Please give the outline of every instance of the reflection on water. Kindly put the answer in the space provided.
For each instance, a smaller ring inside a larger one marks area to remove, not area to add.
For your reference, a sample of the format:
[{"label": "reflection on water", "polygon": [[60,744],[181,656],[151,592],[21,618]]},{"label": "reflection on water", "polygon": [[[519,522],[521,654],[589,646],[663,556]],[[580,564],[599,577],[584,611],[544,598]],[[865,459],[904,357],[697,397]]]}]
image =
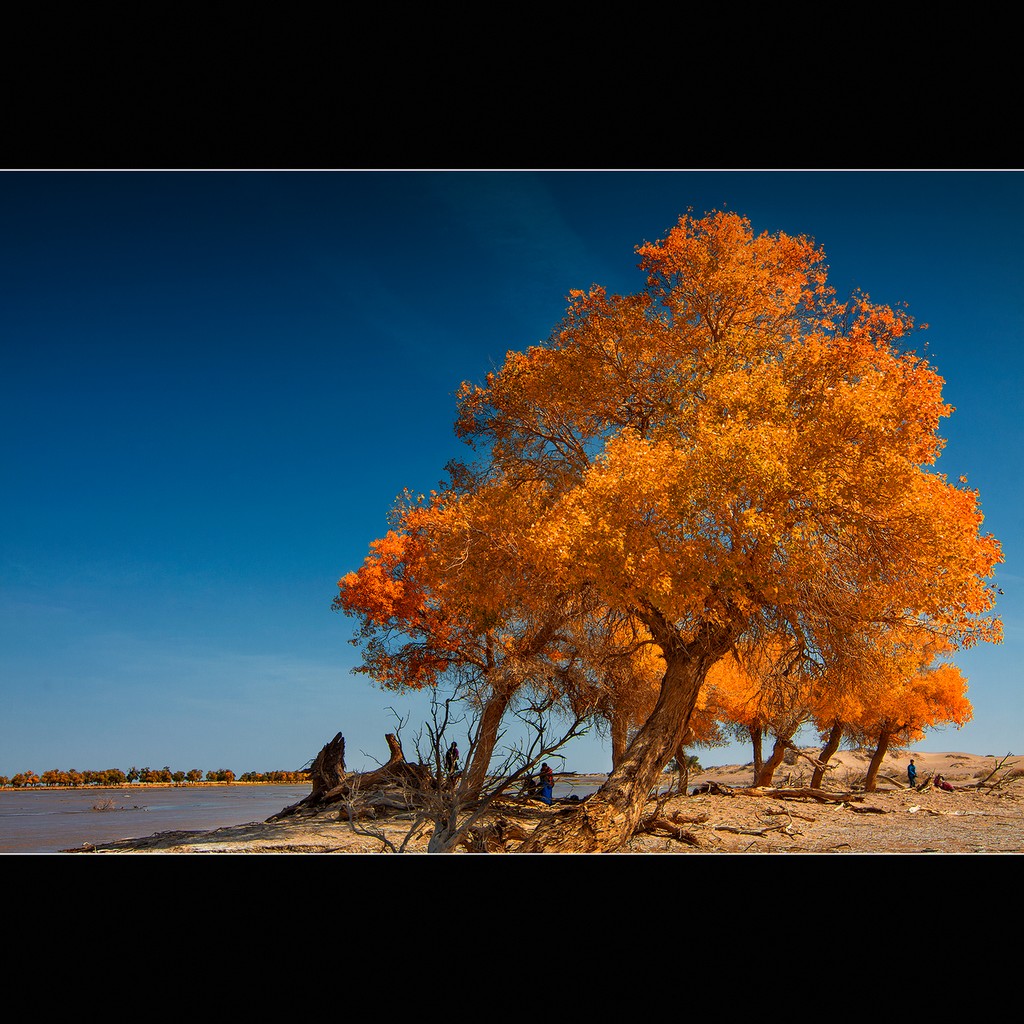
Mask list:
[{"label": "reflection on water", "polygon": [[[86,845],[143,837],[166,831],[204,831],[264,820],[309,794],[309,783],[283,785],[245,784],[173,787],[134,786],[116,789],[48,790],[0,790],[0,853],[53,853]],[[111,805],[114,809],[96,810]]]}]

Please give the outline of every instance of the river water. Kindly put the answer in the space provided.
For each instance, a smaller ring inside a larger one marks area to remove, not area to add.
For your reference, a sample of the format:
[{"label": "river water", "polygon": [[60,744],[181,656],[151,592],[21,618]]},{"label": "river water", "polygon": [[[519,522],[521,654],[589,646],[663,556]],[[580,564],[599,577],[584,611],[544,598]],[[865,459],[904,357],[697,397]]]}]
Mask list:
[{"label": "river water", "polygon": [[[312,787],[308,784],[240,784],[185,786],[131,786],[120,788],[48,789],[0,789],[0,854],[58,853],[88,845],[141,838],[168,831],[206,831],[254,822],[261,822],[308,795]],[[582,798],[596,790],[605,776],[584,776],[557,774],[553,795],[557,799]]]},{"label": "river water", "polygon": [[250,784],[167,787],[140,786],[106,789],[95,788],[60,790],[0,790],[0,854],[53,853],[93,844],[143,837],[166,831],[205,831],[264,820],[310,794],[310,783],[298,784]]}]

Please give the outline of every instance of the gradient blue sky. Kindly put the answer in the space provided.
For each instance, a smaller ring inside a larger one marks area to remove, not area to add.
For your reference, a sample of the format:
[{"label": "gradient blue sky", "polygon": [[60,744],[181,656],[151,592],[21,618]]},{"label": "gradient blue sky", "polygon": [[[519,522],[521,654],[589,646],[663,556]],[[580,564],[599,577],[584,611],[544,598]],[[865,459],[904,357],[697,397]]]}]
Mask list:
[{"label": "gradient blue sky", "polygon": [[[298,769],[340,730],[352,769],[387,757],[383,736],[396,726],[388,707],[412,718],[403,735],[408,750],[426,704],[383,692],[352,672],[351,623],[330,609],[339,576],[359,566],[400,490],[436,487],[446,462],[464,450],[453,434],[454,392],[462,380],[479,381],[512,350],[542,341],[560,319],[569,290],[598,283],[621,293],[642,287],[634,247],[662,237],[683,212],[727,208],[751,218],[755,230],[810,235],[824,248],[840,296],[856,286],[928,323],[927,355],[947,381],[945,397],[957,410],[942,426],[948,444],[938,468],[979,488],[987,529],[1002,541],[1006,560],[997,574],[1006,642],[959,654],[976,717],[964,729],[934,731],[916,749],[999,755],[1024,749],[1021,624],[1022,466],[1021,386],[1024,374],[1024,175],[1015,171],[677,171],[6,172],[0,175],[0,494],[0,774],[55,768],[156,767],[249,770]],[[568,747],[566,769],[606,772],[611,748],[594,736]],[[749,744],[697,753],[705,765],[750,761]]]}]

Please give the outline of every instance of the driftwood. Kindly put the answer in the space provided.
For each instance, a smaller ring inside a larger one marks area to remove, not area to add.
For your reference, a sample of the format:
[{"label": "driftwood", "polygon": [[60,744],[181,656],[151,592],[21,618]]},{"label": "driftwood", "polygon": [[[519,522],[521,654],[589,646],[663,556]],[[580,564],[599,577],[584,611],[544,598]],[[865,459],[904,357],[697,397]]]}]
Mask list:
[{"label": "driftwood", "polygon": [[343,799],[377,789],[427,788],[431,785],[432,775],[427,766],[411,763],[405,760],[400,742],[394,734],[388,734],[384,737],[390,749],[390,757],[387,763],[379,768],[366,773],[349,775],[341,783],[322,795],[321,802],[330,802]]},{"label": "driftwood", "polygon": [[825,803],[834,803],[847,804],[853,801],[861,801],[865,798],[865,794],[848,792],[834,793],[818,789],[808,788],[793,789],[758,789],[740,790],[745,795],[760,795],[773,797],[777,799],[809,799]]},{"label": "driftwood", "polygon": [[703,793],[726,796],[763,796],[781,799],[811,799],[826,803],[847,803],[864,800],[865,793],[833,793],[819,789],[806,787],[793,789],[764,787],[752,787],[734,788],[718,783],[710,782],[694,790],[694,794]]},{"label": "driftwood", "polygon": [[346,804],[339,811],[339,816],[349,819],[375,817],[378,810],[406,810],[412,807],[411,795],[416,791],[429,788],[435,784],[428,766],[406,762],[398,736],[391,734],[384,736],[390,752],[389,760],[381,767],[365,773],[348,773],[344,764],[345,741],[340,731],[318,754],[311,767],[312,791],[307,797],[272,816],[268,822],[299,813],[315,813],[334,803]]},{"label": "driftwood", "polygon": [[707,814],[693,815],[684,815],[676,811],[669,818],[657,813],[642,819],[635,832],[650,834],[664,834],[680,842],[696,847],[700,845],[698,838],[691,832],[682,827],[687,824],[704,824],[708,819]]},{"label": "driftwood", "polygon": [[713,831],[723,831],[739,835],[748,835],[758,837],[763,837],[773,832],[781,832],[789,836],[794,837],[801,833],[793,829],[790,822],[783,823],[770,825],[760,829],[752,829],[740,828],[723,824],[712,826]]},{"label": "driftwood", "polygon": [[312,788],[309,798],[311,803],[319,803],[326,793],[334,789],[342,783],[347,774],[344,757],[345,753],[345,743],[342,733],[338,732],[332,740],[321,749],[314,760],[310,769]]}]

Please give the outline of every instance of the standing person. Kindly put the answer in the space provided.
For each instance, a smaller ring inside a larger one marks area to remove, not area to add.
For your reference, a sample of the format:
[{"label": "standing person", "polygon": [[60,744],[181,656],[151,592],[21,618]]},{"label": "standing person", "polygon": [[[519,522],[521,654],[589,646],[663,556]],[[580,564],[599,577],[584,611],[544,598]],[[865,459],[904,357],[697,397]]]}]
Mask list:
[{"label": "standing person", "polygon": [[554,780],[554,775],[552,770],[546,762],[542,764],[540,771],[540,778],[542,789],[541,799],[548,804],[552,804],[552,799]]},{"label": "standing person", "polygon": [[907,770],[908,777],[910,788],[915,788],[917,772],[914,760],[915,759],[911,758]]},{"label": "standing person", "polygon": [[457,744],[454,740],[446,753],[445,762],[446,769],[448,773],[454,773],[457,769],[460,755]]}]

